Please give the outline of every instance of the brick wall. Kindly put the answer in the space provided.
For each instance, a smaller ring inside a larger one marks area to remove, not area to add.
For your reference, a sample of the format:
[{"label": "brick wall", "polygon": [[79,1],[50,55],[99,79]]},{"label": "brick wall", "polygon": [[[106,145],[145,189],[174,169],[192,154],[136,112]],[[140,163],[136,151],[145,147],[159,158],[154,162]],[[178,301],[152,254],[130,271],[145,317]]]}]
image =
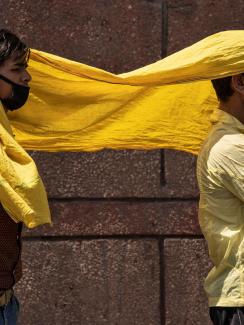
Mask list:
[{"label": "brick wall", "polygon": [[[188,154],[166,150],[162,151],[114,151],[107,150],[97,153],[32,153],[47,187],[54,224],[53,228],[44,226],[31,231],[25,230],[23,245],[24,276],[16,291],[22,303],[21,324],[28,325],[162,325],[204,325],[209,324],[207,303],[203,290],[202,281],[210,267],[206,246],[197,223],[197,209],[198,193],[195,175],[195,157]],[[118,73],[131,70],[150,63],[195,42],[212,33],[228,29],[243,29],[244,0],[49,0],[30,0],[14,1],[1,0],[1,27],[7,27],[24,37],[31,47],[57,54]]]}]

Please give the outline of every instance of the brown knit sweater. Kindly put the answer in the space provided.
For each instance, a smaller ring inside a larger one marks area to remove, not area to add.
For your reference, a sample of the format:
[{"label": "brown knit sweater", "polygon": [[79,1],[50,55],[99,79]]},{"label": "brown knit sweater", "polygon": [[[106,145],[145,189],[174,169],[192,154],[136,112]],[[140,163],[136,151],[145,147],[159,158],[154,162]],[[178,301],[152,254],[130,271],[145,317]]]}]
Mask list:
[{"label": "brown knit sweater", "polygon": [[21,233],[22,223],[15,223],[8,215],[0,203],[0,289],[9,289],[22,277],[21,260]]}]

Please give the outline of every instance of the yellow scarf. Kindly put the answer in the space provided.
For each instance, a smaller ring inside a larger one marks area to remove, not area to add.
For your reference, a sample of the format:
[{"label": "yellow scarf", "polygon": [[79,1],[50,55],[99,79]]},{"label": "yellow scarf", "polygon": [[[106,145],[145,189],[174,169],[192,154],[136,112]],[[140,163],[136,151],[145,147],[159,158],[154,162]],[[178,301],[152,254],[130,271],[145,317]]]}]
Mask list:
[{"label": "yellow scarf", "polygon": [[[244,72],[244,30],[237,31],[227,31],[212,35],[187,48],[153,64],[131,72],[117,75],[50,54],[34,50],[31,51],[30,66],[29,70],[32,76],[30,99],[25,107],[8,115],[17,141],[26,149],[33,150],[54,151],[93,151],[105,148],[120,149],[145,149],[168,148],[187,151],[196,154],[211,125],[210,116],[217,106],[217,100],[211,85],[210,79],[228,76]],[[42,207],[40,202],[40,207],[35,207],[35,213],[39,215],[39,211]],[[25,201],[25,190],[23,190],[23,198]],[[26,171],[30,167],[26,165]],[[13,203],[7,209],[12,208]],[[43,223],[40,218],[39,223]]]}]

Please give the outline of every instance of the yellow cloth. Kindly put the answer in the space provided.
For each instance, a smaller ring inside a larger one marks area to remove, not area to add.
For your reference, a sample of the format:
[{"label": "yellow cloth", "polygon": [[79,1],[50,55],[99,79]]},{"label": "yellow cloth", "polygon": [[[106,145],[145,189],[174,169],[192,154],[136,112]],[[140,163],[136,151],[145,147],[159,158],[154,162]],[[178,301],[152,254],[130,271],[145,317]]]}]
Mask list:
[{"label": "yellow cloth", "polygon": [[181,51],[153,64],[125,74],[117,75],[49,54],[32,50],[29,70],[33,77],[30,100],[24,108],[9,115],[17,141],[26,149],[53,151],[92,151],[104,148],[123,149],[145,149],[168,148],[187,151],[197,154],[200,146],[210,127],[209,115],[217,107],[217,101],[209,79],[236,74],[244,71],[244,30],[240,31],[228,31],[215,34]]},{"label": "yellow cloth", "polygon": [[205,289],[209,298],[209,306],[226,306],[244,307],[244,296],[243,292],[244,284],[244,125],[232,116],[227,113],[220,111],[217,119],[219,122],[214,125],[199,154],[197,168],[198,181],[200,190],[199,219],[201,228],[208,243],[210,257],[214,263],[214,267],[210,272],[205,282]]},{"label": "yellow cloth", "polygon": [[[125,74],[117,75],[43,52],[31,50],[30,71],[32,76],[30,100],[22,109],[8,114],[17,141],[26,149],[50,151],[95,151],[103,148],[124,149],[145,149],[168,148],[183,150],[197,154],[200,146],[210,127],[209,117],[218,104],[209,80],[215,78],[236,74],[244,71],[244,30],[228,31],[213,35],[181,51],[153,64]],[[4,175],[0,184],[0,200],[15,219],[23,220],[29,228],[50,220],[45,192],[33,162],[7,133],[1,128],[0,133],[3,142],[10,147],[6,158],[15,169],[10,182],[10,176],[0,170],[0,175]],[[6,127],[6,118],[2,111],[0,118],[3,126]],[[6,154],[4,143],[1,149],[2,157]],[[11,193],[7,196],[7,187],[11,182]],[[23,208],[21,201],[28,204]],[[11,164],[13,158],[18,164]],[[22,154],[26,161],[22,161]],[[20,158],[16,157],[19,152]]]},{"label": "yellow cloth", "polygon": [[34,162],[32,159],[18,143],[14,140],[9,123],[4,112],[2,105],[0,105],[0,115],[1,119],[0,128],[0,202],[15,222],[23,221],[27,227],[32,228],[44,223],[51,223],[50,215],[47,198],[44,186],[39,176]]}]

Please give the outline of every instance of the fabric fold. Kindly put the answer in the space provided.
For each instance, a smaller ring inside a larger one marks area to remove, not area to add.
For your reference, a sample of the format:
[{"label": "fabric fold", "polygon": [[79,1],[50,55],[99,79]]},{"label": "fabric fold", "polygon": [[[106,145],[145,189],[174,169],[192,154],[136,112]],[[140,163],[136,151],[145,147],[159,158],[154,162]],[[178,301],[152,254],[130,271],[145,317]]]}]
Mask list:
[{"label": "fabric fold", "polygon": [[[16,142],[11,133],[9,128],[5,129],[1,123],[0,126],[0,201],[6,211],[15,222],[24,222],[28,228],[32,228],[42,224],[51,223],[51,219],[46,192],[42,181],[39,175],[35,164],[33,160],[21,146]],[[2,107],[0,105],[0,111],[4,114]]]}]

